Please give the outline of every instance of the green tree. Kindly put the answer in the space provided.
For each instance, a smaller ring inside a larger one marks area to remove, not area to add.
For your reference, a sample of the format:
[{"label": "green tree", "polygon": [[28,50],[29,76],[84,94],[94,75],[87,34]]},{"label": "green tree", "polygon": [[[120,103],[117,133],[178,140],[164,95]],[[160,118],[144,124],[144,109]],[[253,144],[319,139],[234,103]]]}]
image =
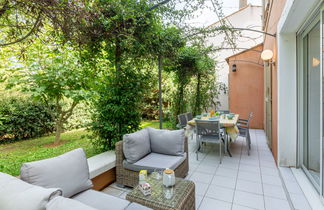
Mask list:
[{"label": "green tree", "polygon": [[196,86],[195,91],[194,102],[192,112],[193,110],[194,115],[201,113],[205,108],[205,110],[212,106],[215,106],[214,99],[218,95],[216,83],[217,83],[216,79],[215,60],[211,58],[208,54],[211,50],[210,48],[206,48],[199,46],[199,55],[195,74],[196,80]]},{"label": "green tree", "polygon": [[173,113],[173,119],[174,126],[176,123],[176,116],[186,111],[186,107],[187,103],[185,101],[185,90],[187,86],[190,82],[192,78],[198,70],[199,55],[199,51],[196,47],[192,47],[186,46],[181,49],[175,57],[168,60],[168,65],[165,66],[165,70],[169,72],[174,72],[175,77],[174,78],[174,82],[176,86],[176,91],[174,96],[173,107],[172,105]]},{"label": "green tree", "polygon": [[89,80],[92,76],[86,68],[81,64],[77,54],[68,46],[49,46],[45,47],[38,43],[29,52],[26,59],[20,63],[8,80],[8,88],[17,85],[23,91],[31,94],[31,96],[46,103],[53,102],[56,110],[56,133],[55,144],[59,143],[64,124],[72,114],[75,107],[89,96]]},{"label": "green tree", "polygon": [[147,89],[149,74],[146,70],[152,63],[154,49],[151,47],[155,36],[155,32],[161,25],[158,18],[153,13],[149,11],[150,6],[144,1],[125,0],[127,1],[107,1],[100,1],[97,6],[101,9],[98,11],[100,30],[99,35],[93,39],[92,45],[88,45],[84,56],[87,60],[92,57],[87,56],[95,54],[101,59],[105,59],[109,61],[104,69],[100,69],[102,76],[100,82],[96,87],[98,95],[94,101],[94,105],[96,112],[93,117],[93,124],[91,128],[97,137],[94,143],[99,149],[105,150],[114,148],[114,144],[121,139],[123,134],[129,133],[138,130],[141,120],[141,106],[143,97]]}]

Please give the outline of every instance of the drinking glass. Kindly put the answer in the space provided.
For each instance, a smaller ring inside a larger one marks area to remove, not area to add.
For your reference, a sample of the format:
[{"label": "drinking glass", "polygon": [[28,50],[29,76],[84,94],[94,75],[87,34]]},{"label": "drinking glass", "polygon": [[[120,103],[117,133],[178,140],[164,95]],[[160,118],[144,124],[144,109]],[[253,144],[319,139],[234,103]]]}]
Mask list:
[{"label": "drinking glass", "polygon": [[159,180],[161,180],[162,176],[162,170],[160,169],[154,169],[153,173],[152,174],[154,179]]}]

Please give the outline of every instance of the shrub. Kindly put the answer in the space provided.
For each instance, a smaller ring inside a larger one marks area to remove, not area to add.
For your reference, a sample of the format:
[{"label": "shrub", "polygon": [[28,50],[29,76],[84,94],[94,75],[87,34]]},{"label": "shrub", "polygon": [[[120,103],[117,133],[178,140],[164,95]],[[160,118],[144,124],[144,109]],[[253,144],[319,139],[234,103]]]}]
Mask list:
[{"label": "shrub", "polygon": [[116,142],[122,140],[122,136],[125,134],[134,132],[140,129],[142,101],[146,91],[146,86],[149,76],[145,73],[139,72],[126,66],[119,74],[117,78],[113,77],[107,77],[106,83],[101,88],[98,93],[99,97],[97,102],[95,102],[95,111],[92,118],[93,120],[91,128],[93,134],[98,138],[93,138],[93,145],[99,150],[104,151],[114,149]]},{"label": "shrub", "polygon": [[84,128],[90,125],[92,121],[91,118],[91,110],[90,112],[91,107],[85,103],[83,102],[82,102],[76,106],[71,116],[67,121],[67,122],[64,126],[64,130],[67,131],[73,130],[75,129]]},{"label": "shrub", "polygon": [[0,99],[0,142],[14,141],[24,139],[41,136],[50,133],[54,131],[55,113],[53,106],[39,102],[36,102],[28,98],[9,97]]}]

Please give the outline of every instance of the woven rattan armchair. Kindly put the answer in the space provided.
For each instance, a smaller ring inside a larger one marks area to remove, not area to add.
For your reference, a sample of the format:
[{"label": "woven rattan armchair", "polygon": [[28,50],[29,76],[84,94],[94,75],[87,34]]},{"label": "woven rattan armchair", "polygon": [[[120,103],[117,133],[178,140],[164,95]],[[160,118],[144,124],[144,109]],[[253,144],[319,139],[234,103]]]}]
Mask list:
[{"label": "woven rattan armchair", "polygon": [[[125,158],[123,151],[123,141],[120,141],[116,143],[115,153],[116,151],[116,181],[118,185],[125,186],[134,187],[138,184],[139,176],[137,171],[135,171],[129,170],[123,167],[123,161]],[[185,137],[184,152],[186,152],[187,156],[185,160],[175,169],[175,173],[176,177],[179,177],[183,178],[187,176],[189,168],[189,164],[188,160],[189,156],[188,147],[188,141],[187,137]]]}]

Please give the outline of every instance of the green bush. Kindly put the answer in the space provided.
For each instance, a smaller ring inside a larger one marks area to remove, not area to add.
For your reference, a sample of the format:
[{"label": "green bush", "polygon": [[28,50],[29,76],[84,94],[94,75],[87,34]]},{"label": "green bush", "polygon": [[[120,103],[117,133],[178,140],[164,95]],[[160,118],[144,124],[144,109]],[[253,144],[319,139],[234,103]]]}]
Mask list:
[{"label": "green bush", "polygon": [[76,129],[84,128],[90,125],[92,121],[91,118],[91,107],[85,103],[79,103],[75,108],[72,115],[67,121],[67,122],[64,126],[64,130],[67,131],[73,130]]},{"label": "green bush", "polygon": [[98,92],[99,98],[95,105],[95,111],[92,117],[93,121],[91,126],[91,130],[96,138],[93,139],[93,144],[98,150],[103,151],[114,149],[115,143],[121,140],[124,134],[135,132],[140,128],[141,116],[142,100],[145,94],[147,83],[149,77],[146,73],[140,72],[130,68],[126,67],[119,74],[117,78],[113,77],[107,77],[106,83],[101,88]]},{"label": "green bush", "polygon": [[0,99],[0,143],[36,137],[53,132],[54,131],[55,113],[53,106],[45,104],[40,102],[36,102],[28,98],[20,97],[9,97]]}]

